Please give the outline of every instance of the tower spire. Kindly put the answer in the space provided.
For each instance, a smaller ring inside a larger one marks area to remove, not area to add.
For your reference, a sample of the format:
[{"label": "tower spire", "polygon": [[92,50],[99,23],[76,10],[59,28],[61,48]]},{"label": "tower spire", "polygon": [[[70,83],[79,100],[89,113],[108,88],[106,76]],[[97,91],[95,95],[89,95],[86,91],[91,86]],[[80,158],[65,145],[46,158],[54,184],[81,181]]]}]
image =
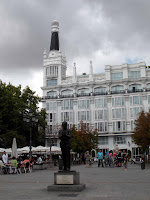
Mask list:
[{"label": "tower spire", "polygon": [[93,72],[92,61],[90,61],[89,74],[89,80],[92,81],[93,81]]},{"label": "tower spire", "polygon": [[59,52],[59,34],[58,36],[59,30],[59,23],[55,20],[54,20],[51,25],[51,40],[50,47],[50,51],[53,50],[58,50]]},{"label": "tower spire", "polygon": [[77,78],[76,75],[76,63],[74,63],[73,72],[73,83],[75,83]]}]

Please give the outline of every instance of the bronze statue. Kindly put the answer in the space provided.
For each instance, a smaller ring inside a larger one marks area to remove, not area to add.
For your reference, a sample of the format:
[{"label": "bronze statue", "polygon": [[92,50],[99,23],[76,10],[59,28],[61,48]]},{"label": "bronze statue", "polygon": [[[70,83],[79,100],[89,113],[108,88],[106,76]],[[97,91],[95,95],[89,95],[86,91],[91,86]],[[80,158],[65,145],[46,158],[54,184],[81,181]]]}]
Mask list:
[{"label": "bronze statue", "polygon": [[72,131],[67,129],[67,122],[62,122],[62,128],[59,132],[59,138],[61,141],[60,140],[60,145],[62,153],[63,165],[63,170],[68,171],[70,171],[70,156],[71,144],[70,140],[72,135]]}]

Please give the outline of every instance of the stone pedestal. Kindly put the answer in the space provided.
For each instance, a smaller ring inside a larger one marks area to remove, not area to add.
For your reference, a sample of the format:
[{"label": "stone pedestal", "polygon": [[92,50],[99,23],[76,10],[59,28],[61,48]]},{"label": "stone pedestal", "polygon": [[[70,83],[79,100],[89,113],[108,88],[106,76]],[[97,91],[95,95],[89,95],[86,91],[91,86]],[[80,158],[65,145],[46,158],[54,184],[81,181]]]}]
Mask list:
[{"label": "stone pedestal", "polygon": [[59,171],[56,173],[54,173],[54,185],[51,185],[47,187],[47,190],[50,191],[81,191],[85,188],[85,184],[80,184],[80,173],[75,171]]}]

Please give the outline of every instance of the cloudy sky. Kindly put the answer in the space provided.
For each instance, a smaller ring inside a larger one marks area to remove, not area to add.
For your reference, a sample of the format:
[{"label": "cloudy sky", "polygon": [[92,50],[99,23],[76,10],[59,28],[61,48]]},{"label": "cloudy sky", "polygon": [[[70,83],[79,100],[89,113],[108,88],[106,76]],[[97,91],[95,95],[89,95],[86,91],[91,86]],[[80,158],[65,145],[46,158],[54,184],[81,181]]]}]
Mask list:
[{"label": "cloudy sky", "polygon": [[71,76],[72,72],[73,63],[76,62],[77,68],[77,73],[80,74],[88,71],[90,60],[92,60],[94,72],[99,73],[104,72],[105,65],[117,65],[125,63],[132,63],[145,61],[147,65],[150,65],[150,27],[149,23],[150,17],[150,0],[119,0],[115,1],[111,0],[57,0],[0,0],[0,79],[4,82],[10,82],[17,87],[20,83],[24,89],[27,85],[40,96],[42,96],[42,91],[41,89],[43,76],[42,71],[43,54],[45,47],[47,51],[49,51],[51,32],[51,22],[55,20],[59,21],[60,39],[60,48],[67,59],[67,74]]}]

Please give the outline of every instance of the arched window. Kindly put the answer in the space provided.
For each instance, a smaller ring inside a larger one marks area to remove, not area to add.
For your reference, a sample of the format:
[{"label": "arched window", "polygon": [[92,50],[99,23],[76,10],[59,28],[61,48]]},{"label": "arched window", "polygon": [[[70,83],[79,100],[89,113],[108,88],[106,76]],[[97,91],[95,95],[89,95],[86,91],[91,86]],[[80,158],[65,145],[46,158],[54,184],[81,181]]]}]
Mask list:
[{"label": "arched window", "polygon": [[53,97],[57,96],[57,92],[55,91],[49,91],[48,93],[47,91],[47,96]]},{"label": "arched window", "polygon": [[129,91],[130,91],[134,92],[139,91],[142,89],[142,85],[140,84],[131,84],[133,85],[129,85]]},{"label": "arched window", "polygon": [[147,89],[150,89],[150,84],[149,82],[146,86]]},{"label": "arched window", "polygon": [[124,86],[120,85],[115,85],[117,86],[112,86],[111,88],[111,92],[114,93],[124,93]]},{"label": "arched window", "polygon": [[80,96],[86,96],[90,95],[90,91],[89,88],[81,88],[83,89],[79,89],[77,93],[79,97]]},{"label": "arched window", "polygon": [[63,96],[73,95],[73,90],[72,90],[66,89],[68,90],[63,90],[61,93],[62,97]]},{"label": "arched window", "polygon": [[94,89],[94,93],[97,94],[103,93],[101,94],[106,93],[106,88],[104,87],[98,87]]}]

